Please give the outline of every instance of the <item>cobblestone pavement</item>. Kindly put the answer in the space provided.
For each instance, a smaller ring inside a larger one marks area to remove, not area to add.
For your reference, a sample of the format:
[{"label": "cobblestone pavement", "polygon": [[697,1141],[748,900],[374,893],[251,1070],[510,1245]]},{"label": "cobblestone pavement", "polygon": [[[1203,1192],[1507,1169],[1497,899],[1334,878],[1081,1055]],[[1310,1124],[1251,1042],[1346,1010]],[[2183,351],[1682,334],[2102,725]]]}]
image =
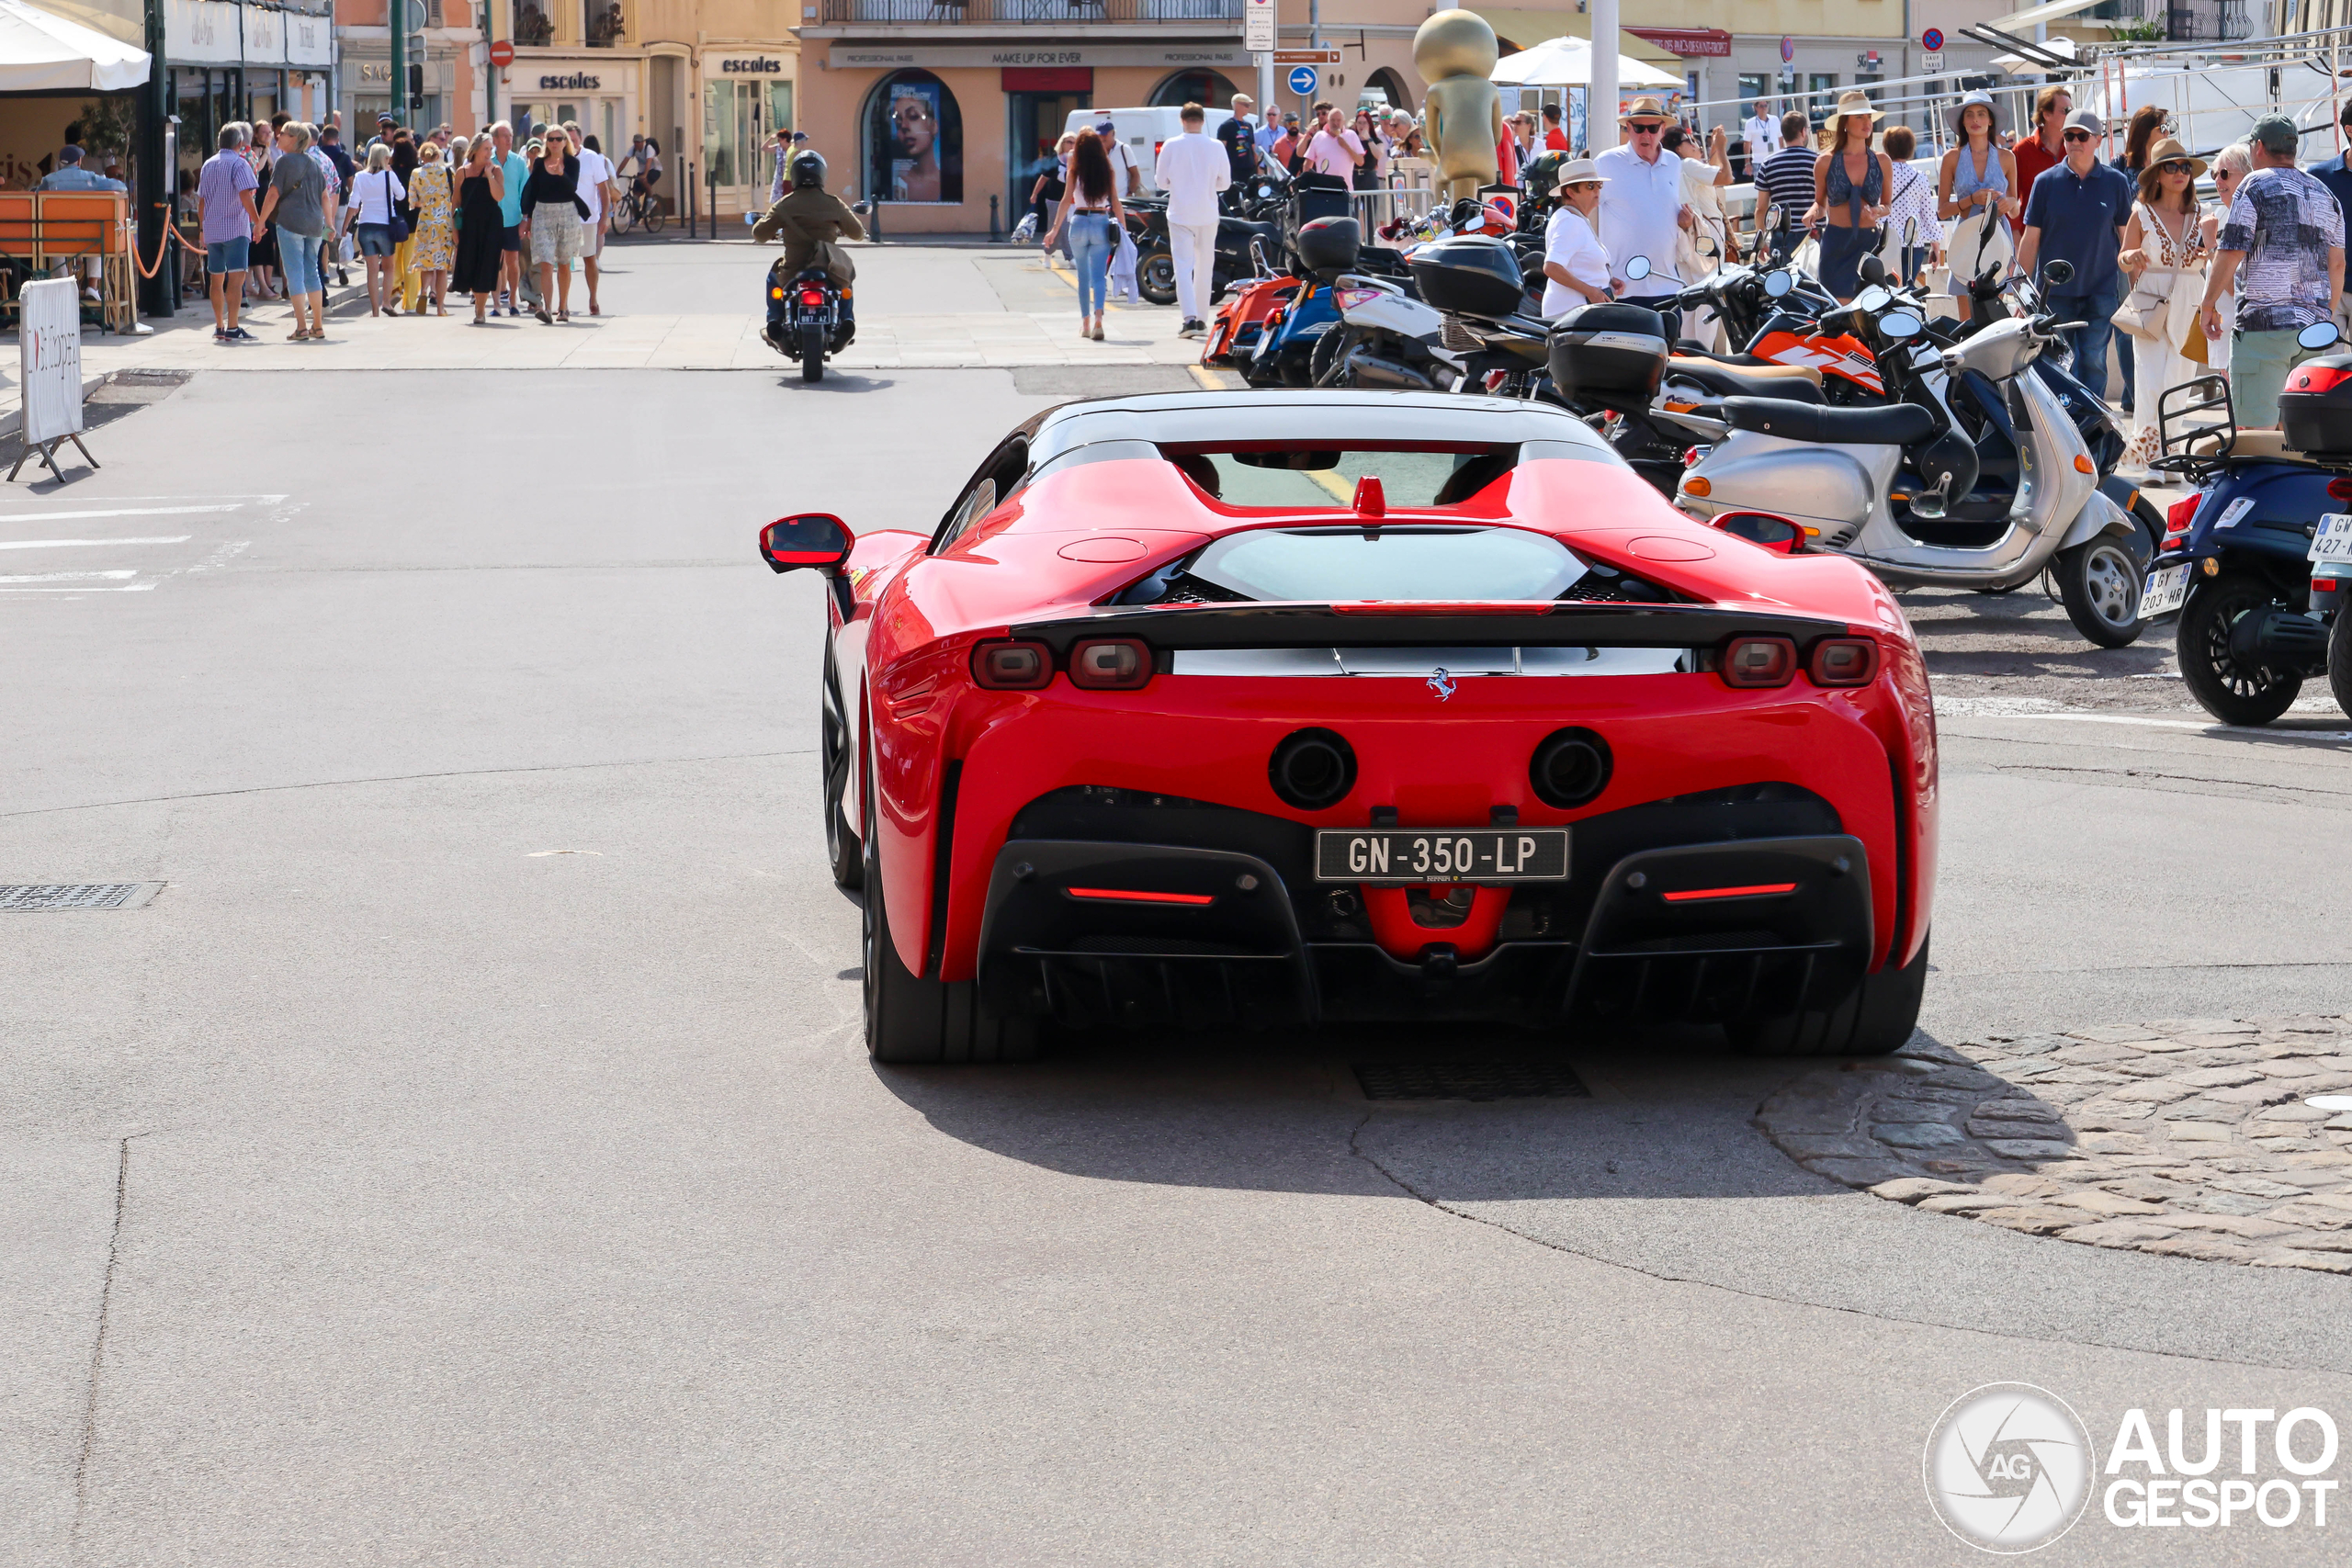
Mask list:
[{"label": "cobblestone pavement", "polygon": [[2352,1113],[2305,1103],[2352,1088],[2352,1016],[2302,1016],[2253,1021],[2192,1019],[1938,1044],[1917,1044],[1895,1055],[1823,1067],[1777,1094],[1760,1108],[1757,1123],[1777,1145],[1809,1170],[1921,1209],[2086,1244],[2201,1258],[2352,1274]]}]

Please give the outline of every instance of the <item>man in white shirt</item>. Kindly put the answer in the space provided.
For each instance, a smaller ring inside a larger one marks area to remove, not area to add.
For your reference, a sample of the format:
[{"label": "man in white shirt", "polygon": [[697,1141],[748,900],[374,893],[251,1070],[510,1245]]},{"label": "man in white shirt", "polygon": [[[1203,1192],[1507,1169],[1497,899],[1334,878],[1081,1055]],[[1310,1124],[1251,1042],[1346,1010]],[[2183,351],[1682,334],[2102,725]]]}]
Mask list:
[{"label": "man in white shirt", "polygon": [[[1660,139],[1669,118],[1656,97],[1637,98],[1620,119],[1629,140],[1593,160],[1599,176],[1604,181],[1599,205],[1599,228],[1608,247],[1618,298],[1647,303],[1681,292],[1675,266],[1679,233],[1696,224],[1696,214],[1684,199],[1680,156],[1664,150]],[[1637,280],[1627,277],[1624,267],[1635,256],[1646,257],[1652,268],[1648,276]],[[1666,311],[1670,336],[1679,334],[1679,312]]]},{"label": "man in white shirt", "polygon": [[1351,181],[1365,152],[1363,142],[1348,126],[1337,107],[1324,106],[1321,124],[1308,142],[1304,155],[1307,168]]},{"label": "man in white shirt", "polygon": [[1098,124],[1096,129],[1112,168],[1114,186],[1125,196],[1142,195],[1139,172],[1132,152],[1120,140],[1115,123],[1107,118]]},{"label": "man in white shirt", "polygon": [[1782,145],[1778,118],[1770,113],[1768,101],[1759,98],[1753,103],[1753,116],[1743,123],[1742,130],[1748,164],[1752,168],[1765,158],[1781,150]]},{"label": "man in white shirt", "polygon": [[598,295],[601,251],[612,202],[616,193],[614,165],[594,144],[594,137],[583,138],[576,121],[566,121],[562,129],[579,164],[577,192],[590,210],[583,223],[581,251],[589,299],[589,314],[601,315]]},{"label": "man in white shirt", "polygon": [[1167,195],[1167,217],[1182,323],[1179,336],[1204,336],[1206,309],[1214,294],[1214,263],[1219,215],[1218,194],[1231,186],[1231,162],[1222,142],[1204,134],[1205,113],[1201,104],[1186,103],[1180,112],[1181,134],[1161,144],[1156,164],[1156,185]]}]

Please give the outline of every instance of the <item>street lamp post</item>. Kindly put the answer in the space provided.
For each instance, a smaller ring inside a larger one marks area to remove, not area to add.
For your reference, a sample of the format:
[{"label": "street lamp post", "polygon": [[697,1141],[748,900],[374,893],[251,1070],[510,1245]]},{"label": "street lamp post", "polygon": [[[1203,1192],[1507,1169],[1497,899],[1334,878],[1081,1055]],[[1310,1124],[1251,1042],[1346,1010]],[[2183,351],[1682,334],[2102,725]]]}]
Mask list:
[{"label": "street lamp post", "polygon": [[1596,152],[1617,145],[1619,94],[1619,0],[1590,0],[1591,64],[1587,109],[1588,140],[1591,150]]}]

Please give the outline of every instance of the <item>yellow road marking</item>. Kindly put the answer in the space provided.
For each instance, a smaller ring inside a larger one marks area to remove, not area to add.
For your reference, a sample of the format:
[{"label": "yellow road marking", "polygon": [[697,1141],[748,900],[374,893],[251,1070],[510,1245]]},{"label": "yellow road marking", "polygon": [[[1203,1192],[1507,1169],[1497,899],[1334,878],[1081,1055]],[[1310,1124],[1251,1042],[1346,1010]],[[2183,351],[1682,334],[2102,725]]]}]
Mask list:
[{"label": "yellow road marking", "polygon": [[1195,362],[1187,367],[1194,378],[1204,389],[1214,390],[1228,389],[1222,378],[1207,366]]}]

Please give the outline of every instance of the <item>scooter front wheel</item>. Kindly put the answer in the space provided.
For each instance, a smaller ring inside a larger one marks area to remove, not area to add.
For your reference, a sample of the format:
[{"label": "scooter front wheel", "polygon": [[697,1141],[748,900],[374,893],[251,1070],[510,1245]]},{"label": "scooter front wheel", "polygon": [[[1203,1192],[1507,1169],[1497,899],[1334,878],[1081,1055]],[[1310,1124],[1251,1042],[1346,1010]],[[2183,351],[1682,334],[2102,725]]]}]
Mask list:
[{"label": "scooter front wheel", "polygon": [[2276,599],[2267,583],[2244,573],[2226,573],[2194,586],[2179,617],[2176,649],[2183,679],[2199,704],[2225,724],[2264,726],[2286,713],[2303,684],[2301,674],[2263,664],[2242,664],[2231,651],[2232,632],[2240,619],[2268,608]]},{"label": "scooter front wheel", "polygon": [[2114,537],[2102,536],[2057,557],[2053,564],[2062,604],[2072,625],[2088,640],[2100,648],[2121,648],[2137,640],[2145,624],[2139,615],[2143,578],[2130,553]]}]

